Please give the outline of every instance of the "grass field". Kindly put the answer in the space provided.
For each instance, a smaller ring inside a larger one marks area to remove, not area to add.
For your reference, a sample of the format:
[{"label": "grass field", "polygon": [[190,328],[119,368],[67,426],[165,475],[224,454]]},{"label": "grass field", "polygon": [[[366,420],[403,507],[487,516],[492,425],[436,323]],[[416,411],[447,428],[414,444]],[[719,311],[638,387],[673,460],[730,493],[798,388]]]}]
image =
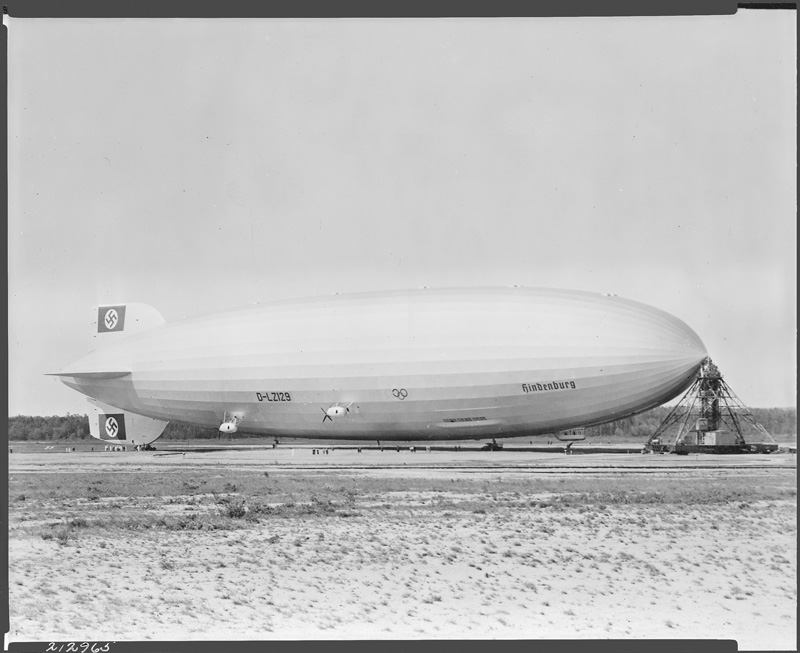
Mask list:
[{"label": "grass field", "polygon": [[313,470],[190,465],[125,473],[123,463],[115,471],[11,472],[9,480],[11,640],[423,638],[717,638],[738,640],[741,648],[796,649],[796,478],[794,469],[712,470],[665,470],[656,474],[486,474],[386,475],[376,471]]}]

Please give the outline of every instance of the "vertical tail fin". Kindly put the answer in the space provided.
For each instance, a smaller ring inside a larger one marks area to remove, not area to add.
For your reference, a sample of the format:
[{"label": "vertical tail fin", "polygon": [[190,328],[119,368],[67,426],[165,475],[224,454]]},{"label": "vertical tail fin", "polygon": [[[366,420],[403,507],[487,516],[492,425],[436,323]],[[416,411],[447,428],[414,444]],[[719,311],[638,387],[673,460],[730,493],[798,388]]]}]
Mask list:
[{"label": "vertical tail fin", "polygon": [[156,309],[146,304],[136,303],[98,306],[94,323],[93,338],[95,346],[116,338],[160,326],[166,322]]},{"label": "vertical tail fin", "polygon": [[132,445],[148,445],[159,438],[168,424],[167,421],[157,420],[116,408],[89,397],[90,410],[89,419],[90,433],[92,437],[109,442],[119,442]]}]

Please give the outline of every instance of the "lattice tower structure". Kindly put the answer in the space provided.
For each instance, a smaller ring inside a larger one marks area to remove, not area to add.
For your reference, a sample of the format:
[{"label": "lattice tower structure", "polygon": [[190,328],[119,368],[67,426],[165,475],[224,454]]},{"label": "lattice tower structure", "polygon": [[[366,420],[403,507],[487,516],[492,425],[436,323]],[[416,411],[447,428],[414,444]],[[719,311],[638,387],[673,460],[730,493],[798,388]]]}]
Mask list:
[{"label": "lattice tower structure", "polygon": [[[737,396],[723,378],[716,365],[708,357],[703,363],[694,382],[649,439],[646,445],[650,450],[665,443],[664,436],[678,424],[677,434],[667,439],[671,444],[682,443],[690,432],[698,433],[697,442],[702,443],[704,434],[711,432],[729,431],[734,437],[734,444],[743,446],[752,442],[777,443],[774,439],[756,419],[750,410]],[[750,434],[746,440],[743,427],[746,422],[760,437]]]}]

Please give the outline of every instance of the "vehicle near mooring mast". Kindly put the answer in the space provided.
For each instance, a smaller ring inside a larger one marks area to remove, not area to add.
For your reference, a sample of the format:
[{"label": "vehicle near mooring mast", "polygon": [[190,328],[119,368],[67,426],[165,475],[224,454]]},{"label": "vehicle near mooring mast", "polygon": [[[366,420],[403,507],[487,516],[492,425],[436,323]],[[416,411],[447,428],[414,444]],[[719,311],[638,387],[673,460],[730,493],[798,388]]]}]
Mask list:
[{"label": "vehicle near mooring mast", "polygon": [[658,406],[688,388],[707,354],[702,341],[689,326],[664,311],[631,300],[588,292],[516,287],[396,291],[277,301],[167,324],[156,310],[144,304],[119,304],[96,308],[95,350],[57,374],[65,384],[88,396],[92,405],[91,432],[95,438],[145,445],[158,438],[169,421],[265,436],[324,439],[411,440],[475,439],[548,434],[579,440],[582,427],[613,421]]}]

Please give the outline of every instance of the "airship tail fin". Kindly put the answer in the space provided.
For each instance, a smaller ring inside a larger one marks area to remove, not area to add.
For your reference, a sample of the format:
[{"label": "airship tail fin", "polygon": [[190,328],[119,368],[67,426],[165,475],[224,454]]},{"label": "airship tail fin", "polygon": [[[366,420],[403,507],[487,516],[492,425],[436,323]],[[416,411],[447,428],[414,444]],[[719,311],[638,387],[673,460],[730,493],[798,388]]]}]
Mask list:
[{"label": "airship tail fin", "polygon": [[96,344],[102,343],[126,335],[147,330],[163,325],[166,321],[156,309],[146,304],[137,303],[98,306],[95,315],[93,336]]},{"label": "airship tail fin", "polygon": [[168,423],[169,422],[150,418],[114,407],[89,397],[90,411],[89,419],[90,433],[93,437],[106,442],[126,446],[142,446],[150,444],[161,436]]}]

